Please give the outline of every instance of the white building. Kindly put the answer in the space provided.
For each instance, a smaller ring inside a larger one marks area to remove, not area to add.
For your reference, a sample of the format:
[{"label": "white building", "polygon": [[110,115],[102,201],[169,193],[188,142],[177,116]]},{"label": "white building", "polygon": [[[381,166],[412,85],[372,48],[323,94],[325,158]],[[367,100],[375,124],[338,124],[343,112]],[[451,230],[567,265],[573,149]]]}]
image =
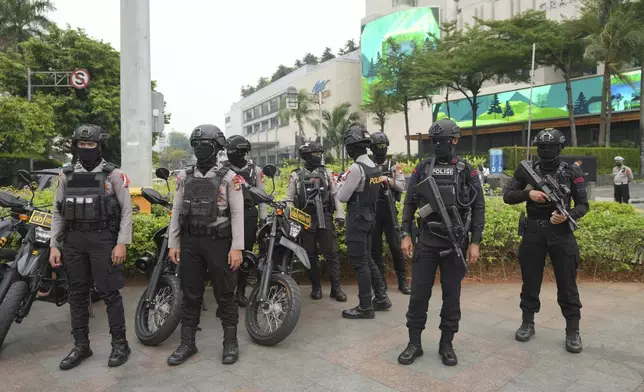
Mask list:
[{"label": "white building", "polygon": [[159,153],[163,152],[167,146],[167,141],[166,137],[164,133],[160,133],[158,137],[156,141],[156,142],[152,148],[152,151]]},{"label": "white building", "polygon": [[[316,65],[306,65],[298,69],[232,105],[230,112],[226,114],[225,125],[226,136],[243,135],[252,143],[251,157],[258,165],[275,164],[284,159],[292,159],[297,157],[296,146],[296,135],[300,132],[294,119],[284,119],[279,116],[280,103],[286,99],[288,88],[303,89],[312,94],[321,91],[323,99],[321,109],[331,111],[335,107],[345,102],[351,103],[351,111],[360,112],[361,98],[361,67],[359,50]],[[306,140],[313,140],[316,136],[314,128],[305,121],[304,130]],[[318,104],[310,104],[315,112],[313,119],[319,119]]]}]

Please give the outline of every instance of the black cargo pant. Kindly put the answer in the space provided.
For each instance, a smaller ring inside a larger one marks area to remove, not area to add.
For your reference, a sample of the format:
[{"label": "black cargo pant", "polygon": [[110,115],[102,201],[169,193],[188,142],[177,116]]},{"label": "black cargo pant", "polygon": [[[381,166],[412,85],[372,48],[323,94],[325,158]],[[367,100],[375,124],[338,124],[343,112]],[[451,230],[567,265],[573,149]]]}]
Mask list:
[{"label": "black cargo pant", "polygon": [[579,325],[581,304],[576,282],[576,276],[579,263],[578,245],[575,237],[565,222],[559,225],[553,225],[547,220],[528,219],[520,249],[519,258],[523,282],[521,294],[520,308],[523,312],[523,320],[533,322],[535,313],[539,312],[540,308],[539,296],[544,271],[546,255],[549,255],[553,266],[557,287],[557,299],[563,315],[566,320],[568,329],[578,329]]},{"label": "black cargo pant", "polygon": [[97,231],[78,231],[70,230],[64,242],[63,255],[63,260],[69,285],[69,294],[68,301],[70,305],[72,329],[81,329],[88,326],[89,319],[90,289],[94,282],[101,298],[105,302],[110,332],[125,329],[124,309],[121,295],[119,291],[124,285],[123,265],[113,266],[112,261],[112,252],[117,242],[117,236],[108,229]]},{"label": "black cargo pant", "polygon": [[629,203],[630,196],[629,185],[630,184],[624,184],[622,185],[614,185],[614,196],[615,202],[622,203]]},{"label": "black cargo pant", "polygon": [[183,293],[183,299],[182,306],[183,310],[182,325],[193,328],[197,327],[200,321],[200,316],[205,288],[205,276],[210,277],[215,297],[217,301],[222,322],[222,326],[237,326],[239,317],[238,312],[238,305],[234,297],[237,280],[237,271],[231,271],[228,261],[228,256],[231,246],[231,240],[194,236],[184,233],[181,238],[180,275],[181,286]]},{"label": "black cargo pant", "polygon": [[386,296],[383,281],[377,266],[371,257],[371,246],[373,226],[376,215],[372,212],[362,212],[354,205],[348,204],[348,214],[346,222],[346,230],[347,252],[351,263],[354,268],[358,284],[358,295],[361,308],[372,308],[372,288],[375,293],[376,297],[379,298]]},{"label": "black cargo pant", "polygon": [[332,289],[340,289],[340,267],[337,240],[337,235],[333,227],[332,214],[324,217],[326,229],[320,229],[317,224],[317,215],[311,215],[314,222],[310,230],[304,230],[301,234],[302,245],[306,252],[311,264],[310,277],[313,287],[321,288],[321,273],[318,261],[318,246],[328,266]]},{"label": "black cargo pant", "polygon": [[411,294],[408,309],[406,316],[408,328],[419,329],[423,330],[426,326],[428,306],[431,296],[437,270],[440,267],[440,278],[443,302],[440,314],[441,320],[439,327],[441,331],[457,333],[461,316],[460,302],[461,282],[465,275],[465,268],[454,252],[444,257],[440,257],[439,253],[447,248],[429,246],[419,242],[415,249],[412,262],[412,277]]},{"label": "black cargo pant", "polygon": [[[386,270],[383,255],[383,243],[382,236],[384,231],[385,235],[393,260],[394,269],[399,279],[406,279],[407,275],[405,261],[401,249],[401,240],[391,217],[387,200],[379,200],[372,240],[371,254],[373,259],[378,267],[384,280],[386,280]],[[397,216],[393,218],[397,221]]]},{"label": "black cargo pant", "polygon": [[[257,207],[252,207],[244,210],[244,249],[248,251],[252,251],[256,241],[257,232],[258,228],[258,211]],[[246,274],[242,272],[238,272],[238,283],[237,290],[243,293],[245,292],[247,282],[246,279]]]}]

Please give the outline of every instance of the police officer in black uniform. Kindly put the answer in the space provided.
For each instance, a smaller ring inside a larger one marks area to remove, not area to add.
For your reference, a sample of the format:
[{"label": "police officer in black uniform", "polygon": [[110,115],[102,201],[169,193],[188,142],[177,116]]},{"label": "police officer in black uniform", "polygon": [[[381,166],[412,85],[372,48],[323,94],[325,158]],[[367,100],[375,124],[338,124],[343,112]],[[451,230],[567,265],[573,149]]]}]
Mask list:
[{"label": "police officer in black uniform", "polygon": [[[340,302],[347,302],[347,296],[340,288],[340,267],[336,232],[333,225],[333,216],[335,211],[336,224],[340,227],[344,225],[344,209],[342,204],[337,198],[337,189],[336,182],[330,170],[322,165],[323,149],[319,143],[309,142],[299,147],[300,156],[305,162],[305,167],[294,170],[291,174],[286,192],[286,201],[311,215],[311,227],[307,230],[303,231],[300,238],[311,263],[310,277],[312,284],[311,297],[316,300],[322,298],[321,281],[321,275],[318,260],[318,244],[330,271],[331,289],[330,296]],[[321,204],[323,216],[318,218],[317,203],[318,197]],[[320,227],[320,218],[324,220],[324,228]]]},{"label": "police officer in black uniform", "polygon": [[123,286],[123,263],[126,257],[126,245],[132,242],[132,206],[128,188],[129,180],[123,171],[102,159],[102,153],[109,135],[97,125],[86,124],[77,128],[72,135],[72,147],[78,159],[75,165],[66,166],[60,175],[54,203],[54,214],[51,232],[50,264],[55,268],[62,266],[60,247],[63,246],[64,260],[69,287],[69,299],[74,348],[60,363],[60,369],[67,370],[76,367],[86,358],[92,356],[88,335],[90,288],[93,283],[105,302],[112,341],[112,350],[107,365],[111,367],[119,366],[126,362],[131,351],[127,344],[123,302],[119,291]]},{"label": "police officer in black uniform", "polygon": [[[371,135],[372,143],[371,148],[375,162],[382,175],[386,177],[381,188],[377,207],[376,220],[373,235],[372,250],[372,256],[381,273],[386,289],[387,284],[385,264],[382,253],[383,249],[382,236],[384,232],[394,264],[394,268],[398,278],[398,289],[404,294],[411,294],[407,281],[407,270],[404,258],[402,254],[400,240],[396,225],[392,224],[391,209],[389,205],[389,199],[386,193],[392,192],[392,202],[400,201],[401,195],[405,188],[405,178],[401,166],[392,161],[386,159],[389,142],[388,138],[384,132],[376,132]],[[398,223],[397,209],[394,204],[393,210],[397,214],[392,218]]]},{"label": "police officer in black uniform", "polygon": [[[264,177],[261,169],[251,161],[246,160],[246,156],[251,150],[251,144],[247,139],[240,135],[235,135],[228,138],[226,148],[226,153],[228,160],[228,166],[237,174],[243,177],[246,183],[253,187],[264,190]],[[258,216],[259,218],[259,227],[261,227],[266,223],[267,213],[267,206],[263,203],[259,204],[259,210],[257,205],[253,200],[247,187],[242,187],[244,195],[244,214],[245,250],[252,251],[256,240],[258,225]],[[247,299],[245,295],[246,283],[246,275],[240,271],[238,275],[237,298],[240,307],[245,307],[247,304]]]},{"label": "police officer in black uniform", "polygon": [[[572,230],[566,222],[567,218],[557,212],[554,205],[547,200],[545,193],[533,188],[534,183],[523,168],[519,166],[504,193],[504,201],[509,204],[526,203],[527,216],[519,256],[523,282],[520,305],[523,321],[515,336],[516,340],[526,343],[535,333],[534,316],[540,309],[539,293],[541,287],[546,254],[550,256],[555,275],[558,292],[557,297],[563,315],[566,320],[566,350],[572,353],[580,353],[583,348],[579,330],[581,304],[576,283],[576,276],[579,265],[578,245]],[[584,174],[577,165],[569,165],[558,158],[565,145],[565,136],[558,129],[546,129],[539,132],[535,138],[539,160],[533,167],[536,173],[542,177],[549,173],[560,184],[564,185],[571,191],[566,205],[570,206],[570,199],[574,200],[574,208],[569,209],[570,216],[577,221],[588,212],[589,207]]]},{"label": "police officer in black uniform", "polygon": [[[358,291],[359,303],[357,307],[342,311],[343,318],[358,319],[356,318],[372,319],[376,316],[374,310],[385,310],[391,308],[392,304],[386,293],[383,280],[377,267],[371,256],[371,249],[372,233],[376,217],[376,210],[381,184],[381,174],[374,162],[367,156],[367,150],[371,144],[370,134],[363,125],[355,123],[350,125],[344,136],[344,142],[347,153],[355,161],[343,175],[343,179],[338,192],[338,200],[347,203],[347,217],[346,230],[347,252],[354,269],[358,282]],[[376,297],[372,298],[372,289]]]},{"label": "police officer in black uniform", "polygon": [[[477,171],[469,164],[454,154],[454,148],[461,135],[460,128],[450,119],[442,119],[431,125],[429,135],[433,144],[434,156],[419,163],[413,171],[404,204],[402,221],[403,231],[402,251],[408,256],[412,254],[411,229],[415,213],[418,209],[420,214],[430,203],[413,188],[429,176],[433,176],[446,207],[455,206],[465,227],[463,250],[467,249],[466,258],[469,263],[475,263],[479,256],[479,244],[481,240],[485,221],[485,202]],[[458,330],[461,315],[460,302],[461,282],[467,271],[463,264],[454,251],[442,257],[440,253],[453,247],[443,230],[429,226],[433,222],[443,222],[437,212],[433,211],[418,220],[419,236],[412,262],[412,291],[406,316],[409,335],[409,343],[398,359],[399,363],[407,365],[413,363],[414,359],[422,355],[421,335],[427,320],[427,310],[437,269],[440,268],[440,276],[443,302],[440,315],[441,319],[439,328],[442,332],[439,344],[439,353],[444,364],[448,366],[457,365],[457,358],[452,343],[454,335]],[[467,228],[468,217],[472,224]],[[468,240],[468,231],[472,235]]]},{"label": "police officer in black uniform", "polygon": [[179,264],[179,272],[183,294],[181,340],[179,347],[168,359],[168,365],[179,365],[198,352],[195,342],[195,335],[199,323],[205,285],[204,278],[207,273],[211,281],[220,312],[224,333],[222,363],[231,364],[238,360],[239,350],[237,338],[238,305],[235,299],[235,290],[237,282],[237,270],[242,261],[242,251],[244,247],[244,201],[242,189],[243,177],[236,175],[228,166],[216,166],[217,153],[225,147],[226,141],[222,132],[215,125],[206,124],[195,127],[189,139],[197,160],[197,165],[178,174],[171,221],[169,228],[169,257],[175,264]]}]

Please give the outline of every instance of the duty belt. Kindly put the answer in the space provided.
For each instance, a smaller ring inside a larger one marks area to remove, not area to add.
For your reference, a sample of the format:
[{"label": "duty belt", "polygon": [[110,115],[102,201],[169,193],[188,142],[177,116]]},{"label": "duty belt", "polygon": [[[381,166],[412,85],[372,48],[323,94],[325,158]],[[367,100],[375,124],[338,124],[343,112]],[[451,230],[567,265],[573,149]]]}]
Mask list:
[{"label": "duty belt", "polygon": [[628,185],[628,182],[624,182],[622,183],[615,183],[614,185],[620,186],[623,185]]},{"label": "duty belt", "polygon": [[107,221],[100,221],[98,222],[69,222],[68,225],[69,230],[74,231],[89,232],[102,230],[106,229],[110,227],[110,223]]},{"label": "duty belt", "polygon": [[528,226],[547,227],[549,227],[551,223],[549,219],[528,218],[527,221]]}]

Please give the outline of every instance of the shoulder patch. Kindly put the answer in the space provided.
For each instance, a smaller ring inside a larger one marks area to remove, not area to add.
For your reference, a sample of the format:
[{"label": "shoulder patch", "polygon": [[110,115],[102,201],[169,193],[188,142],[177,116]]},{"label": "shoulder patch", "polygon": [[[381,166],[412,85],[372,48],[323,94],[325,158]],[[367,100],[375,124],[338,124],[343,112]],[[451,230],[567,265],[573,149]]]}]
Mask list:
[{"label": "shoulder patch", "polygon": [[402,165],[400,164],[396,164],[396,169],[398,174],[403,174]]},{"label": "shoulder patch", "polygon": [[576,184],[584,183],[585,181],[583,176],[579,177],[577,177],[573,179],[573,182]]},{"label": "shoulder patch", "polygon": [[132,182],[130,180],[124,172],[121,172],[121,178],[123,182],[123,186],[124,188],[128,188],[130,183]]},{"label": "shoulder patch", "polygon": [[242,186],[242,185],[246,183],[245,179],[240,175],[235,175],[232,180],[234,190],[240,190]]},{"label": "shoulder patch", "polygon": [[473,177],[478,177],[479,173],[477,169],[476,171],[475,169],[470,171],[470,176]]},{"label": "shoulder patch", "polygon": [[452,164],[456,164],[458,161],[457,157],[453,157],[452,160]]}]

